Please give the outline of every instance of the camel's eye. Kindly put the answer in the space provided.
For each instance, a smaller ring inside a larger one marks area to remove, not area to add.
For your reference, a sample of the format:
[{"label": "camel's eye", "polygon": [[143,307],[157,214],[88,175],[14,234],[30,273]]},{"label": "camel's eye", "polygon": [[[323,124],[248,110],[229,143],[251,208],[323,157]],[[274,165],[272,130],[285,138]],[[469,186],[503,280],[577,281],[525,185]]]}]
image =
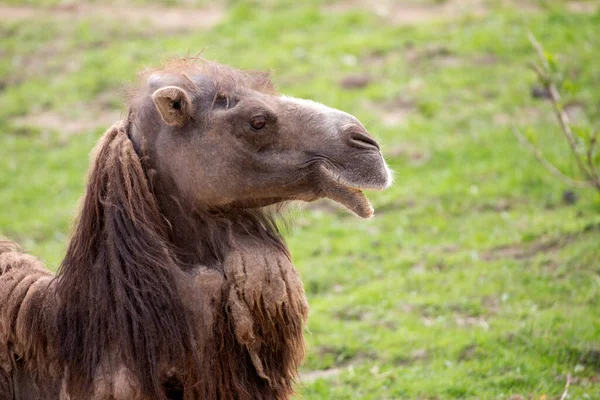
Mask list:
[{"label": "camel's eye", "polygon": [[260,115],[252,117],[249,121],[249,126],[254,130],[259,130],[263,128],[266,124],[266,118],[261,115]]}]

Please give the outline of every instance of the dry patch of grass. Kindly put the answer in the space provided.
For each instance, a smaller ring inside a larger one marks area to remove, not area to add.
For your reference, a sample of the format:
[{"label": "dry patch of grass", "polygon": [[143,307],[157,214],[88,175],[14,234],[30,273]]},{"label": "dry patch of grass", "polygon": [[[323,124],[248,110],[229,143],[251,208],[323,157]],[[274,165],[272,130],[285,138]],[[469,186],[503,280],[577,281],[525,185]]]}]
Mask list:
[{"label": "dry patch of grass", "polygon": [[596,1],[568,1],[567,4],[567,10],[571,12],[576,13],[594,14],[600,10],[600,4]]},{"label": "dry patch of grass", "polygon": [[79,115],[75,116],[65,115],[64,113],[52,111],[45,111],[35,114],[31,114],[13,119],[12,122],[17,128],[24,129],[31,127],[40,131],[43,136],[54,132],[58,133],[58,142],[65,142],[69,137],[102,128],[108,127],[121,119],[122,115],[122,111],[114,110],[105,110],[94,107],[90,107]]},{"label": "dry patch of grass", "polygon": [[124,23],[141,24],[149,24],[152,29],[163,32],[177,32],[201,29],[209,29],[221,22],[225,14],[224,8],[218,5],[202,8],[163,7],[151,6],[138,7],[115,5],[87,4],[72,4],[65,6],[60,6],[49,8],[44,8],[29,6],[0,6],[0,20],[13,21],[41,18],[50,18],[65,22],[70,22],[93,18],[116,20]]},{"label": "dry patch of grass", "polygon": [[467,15],[485,15],[488,11],[485,2],[481,0],[448,1],[436,3],[429,3],[405,1],[385,0],[344,0],[332,4],[326,7],[326,11],[337,12],[346,12],[354,10],[358,10],[369,11],[393,24],[400,25],[409,25],[433,22],[434,21],[451,19]]},{"label": "dry patch of grass", "polygon": [[576,239],[579,235],[572,234],[557,238],[547,239],[541,239],[528,244],[521,243],[501,246],[496,247],[480,255],[481,259],[486,261],[504,259],[510,258],[519,260],[531,258],[539,254],[549,254],[557,251]]}]

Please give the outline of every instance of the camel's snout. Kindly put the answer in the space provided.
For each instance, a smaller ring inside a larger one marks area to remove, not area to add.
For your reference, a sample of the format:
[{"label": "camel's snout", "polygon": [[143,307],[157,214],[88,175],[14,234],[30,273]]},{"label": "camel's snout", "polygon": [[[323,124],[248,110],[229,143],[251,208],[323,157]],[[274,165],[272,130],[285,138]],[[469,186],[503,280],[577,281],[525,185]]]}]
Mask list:
[{"label": "camel's snout", "polygon": [[337,112],[333,116],[345,119],[352,119],[351,122],[341,125],[335,138],[335,144],[327,149],[332,153],[328,155],[333,162],[322,164],[320,172],[320,187],[324,196],[338,202],[359,216],[365,218],[372,218],[374,210],[361,190],[383,190],[389,187],[393,180],[392,173],[385,161],[378,143],[356,119],[348,114]]},{"label": "camel's snout", "polygon": [[346,149],[335,159],[344,171],[340,171],[340,175],[345,175],[348,185],[356,188],[382,190],[388,188],[393,182],[392,172],[388,167],[383,157],[379,143],[371,135],[359,122],[355,123],[348,123],[341,126],[338,138],[344,144],[339,147]]}]

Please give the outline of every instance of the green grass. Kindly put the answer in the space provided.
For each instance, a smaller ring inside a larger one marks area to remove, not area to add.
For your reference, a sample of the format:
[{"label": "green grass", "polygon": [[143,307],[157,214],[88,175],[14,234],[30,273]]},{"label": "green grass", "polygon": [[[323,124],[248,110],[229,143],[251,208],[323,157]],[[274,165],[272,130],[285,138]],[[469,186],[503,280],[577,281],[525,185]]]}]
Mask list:
[{"label": "green grass", "polygon": [[[204,56],[240,67],[272,70],[281,93],[311,98],[355,114],[380,141],[397,180],[387,192],[370,194],[377,216],[367,222],[322,206],[292,213],[295,224],[286,235],[312,307],[307,333],[309,351],[303,372],[331,369],[335,372],[297,387],[305,399],[505,399],[510,398],[559,399],[569,373],[573,378],[568,399],[600,399],[600,198],[591,190],[576,190],[578,202],[567,206],[561,198],[567,188],[545,171],[511,134],[511,123],[537,137],[545,152],[565,173],[576,174],[576,168],[553,121],[549,104],[529,96],[536,77],[525,66],[536,59],[526,36],[530,30],[558,59],[561,70],[572,82],[565,96],[585,104],[587,113],[598,122],[600,67],[598,63],[600,13],[571,13],[559,2],[539,1],[535,9],[487,2],[488,13],[398,27],[361,9],[327,13],[327,1],[229,1],[226,18],[210,31],[155,32],[148,26],[96,19],[92,16],[66,24],[46,16],[20,21],[0,20],[0,234],[16,240],[55,269],[60,262],[77,201],[82,192],[90,151],[105,127],[72,135],[47,127],[16,123],[20,117],[51,111],[72,119],[86,118],[88,108],[109,111],[123,107],[117,94],[142,65],[155,64],[171,54],[193,54],[205,48]],[[339,82],[347,74],[368,74],[372,82],[362,89],[344,89]],[[396,125],[384,123],[383,113],[398,112],[398,98],[404,99],[406,117]],[[34,6],[55,3],[51,1],[27,1]]]}]

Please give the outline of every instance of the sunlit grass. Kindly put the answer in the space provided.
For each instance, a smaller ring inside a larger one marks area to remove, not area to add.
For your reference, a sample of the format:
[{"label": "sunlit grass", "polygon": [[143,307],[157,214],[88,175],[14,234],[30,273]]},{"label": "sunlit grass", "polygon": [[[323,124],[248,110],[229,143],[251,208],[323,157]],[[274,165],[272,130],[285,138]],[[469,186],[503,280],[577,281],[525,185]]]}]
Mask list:
[{"label": "sunlit grass", "polygon": [[[548,104],[529,96],[535,80],[525,63],[535,59],[526,35],[531,30],[547,49],[559,55],[561,68],[577,82],[568,97],[589,104],[599,104],[600,66],[598,62],[600,13],[567,13],[559,2],[546,2],[535,10],[491,6],[487,15],[459,17],[449,21],[397,27],[362,9],[337,13],[325,12],[321,2],[271,2],[259,8],[256,1],[230,1],[227,18],[210,31],[154,33],[148,27],[87,18],[67,25],[48,18],[11,22],[0,18],[0,234],[16,240],[54,269],[60,262],[78,198],[82,194],[89,153],[103,128],[68,135],[53,127],[19,125],[16,118],[48,111],[85,119],[87,107],[109,111],[121,108],[121,89],[143,65],[156,64],[171,54],[197,54],[243,68],[272,70],[279,89],[286,94],[311,98],[357,115],[381,142],[397,180],[387,192],[369,194],[377,213],[369,222],[324,207],[295,213],[296,226],[286,236],[309,297],[311,312],[307,334],[309,351],[304,371],[335,369],[332,375],[297,385],[306,399],[467,398],[492,399],[561,397],[567,374],[574,375],[570,398],[600,398],[600,201],[593,191],[578,190],[574,206],[563,203],[564,186],[545,171],[511,134],[510,124],[555,138],[543,147],[564,172],[576,173],[567,149],[553,123]],[[365,88],[345,89],[339,82],[349,74],[367,75],[370,83]],[[394,124],[385,123],[385,114],[404,113]]]}]

